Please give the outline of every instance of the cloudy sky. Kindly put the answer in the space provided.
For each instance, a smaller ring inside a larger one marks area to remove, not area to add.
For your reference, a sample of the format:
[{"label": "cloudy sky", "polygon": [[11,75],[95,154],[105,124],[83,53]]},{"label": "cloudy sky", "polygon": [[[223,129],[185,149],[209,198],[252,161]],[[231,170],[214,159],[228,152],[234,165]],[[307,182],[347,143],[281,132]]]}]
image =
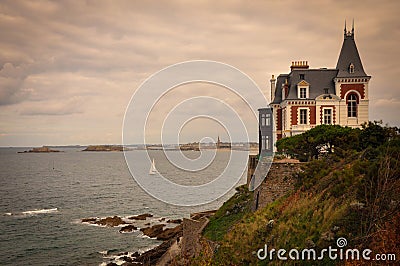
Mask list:
[{"label": "cloudy sky", "polygon": [[[344,20],[350,21],[355,18],[355,38],[367,74],[372,76],[370,84],[370,120],[382,119],[391,125],[400,126],[400,84],[398,80],[400,59],[399,47],[400,35],[399,1],[180,1],[0,1],[0,146],[27,146],[80,144],[121,143],[121,131],[125,110],[133,93],[146,78],[163,68],[182,61],[201,59],[219,61],[232,65],[249,75],[268,96],[271,74],[287,73],[292,60],[308,60],[311,68],[334,67],[342,44]],[[225,134],[222,129],[205,121],[200,128],[194,124],[185,128],[183,141],[195,140],[205,134]],[[219,90],[217,86],[204,86],[204,94],[209,95]],[[230,100],[229,93],[221,92],[219,97]],[[252,133],[252,139],[256,141],[256,128]],[[185,91],[195,91],[192,86]]]}]

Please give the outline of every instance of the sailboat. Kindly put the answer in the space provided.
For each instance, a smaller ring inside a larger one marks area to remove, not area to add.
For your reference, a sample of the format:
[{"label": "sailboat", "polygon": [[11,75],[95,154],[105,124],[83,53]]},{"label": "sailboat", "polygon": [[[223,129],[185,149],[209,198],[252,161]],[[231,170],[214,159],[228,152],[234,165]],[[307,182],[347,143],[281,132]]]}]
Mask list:
[{"label": "sailboat", "polygon": [[155,166],[155,163],[154,158],[153,158],[150,170],[149,169],[149,174],[152,175],[153,175],[157,174],[157,170]]}]

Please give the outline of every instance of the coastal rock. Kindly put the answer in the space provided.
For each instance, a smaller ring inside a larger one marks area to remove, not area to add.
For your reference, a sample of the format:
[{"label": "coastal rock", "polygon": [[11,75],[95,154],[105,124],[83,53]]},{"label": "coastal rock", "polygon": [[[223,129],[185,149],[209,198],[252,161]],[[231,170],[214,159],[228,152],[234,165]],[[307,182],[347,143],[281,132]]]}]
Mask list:
[{"label": "coastal rock", "polygon": [[123,224],[126,224],[126,222],[121,219],[123,218],[116,216],[112,217],[108,217],[95,222],[95,224],[106,226],[113,227]]},{"label": "coastal rock", "polygon": [[159,234],[157,235],[157,239],[160,240],[167,240],[173,238],[177,236],[181,236],[182,235],[182,231],[183,229],[182,225],[179,225],[173,228],[168,228],[163,231]]},{"label": "coastal rock", "polygon": [[146,214],[142,214],[134,216],[129,217],[128,219],[137,220],[146,220],[146,218],[151,217],[153,217],[153,215],[148,213],[144,213]]},{"label": "coastal rock", "polygon": [[181,224],[182,223],[182,219],[170,219],[166,222],[169,223]]},{"label": "coastal rock", "polygon": [[161,233],[163,232],[163,227],[166,225],[162,224],[156,224],[158,225],[153,225],[155,226],[140,229],[143,233],[144,234],[152,238],[155,237],[156,237]]},{"label": "coastal rock", "polygon": [[190,218],[193,220],[198,220],[203,217],[207,217],[208,218],[212,216],[216,213],[216,210],[212,210],[208,211],[200,212],[190,214]]},{"label": "coastal rock", "polygon": [[97,218],[85,218],[80,221],[83,223],[91,223],[92,224],[96,222]]},{"label": "coastal rock", "polygon": [[123,227],[118,231],[121,233],[129,233],[134,231],[137,230],[137,227],[133,225],[128,225]]},{"label": "coastal rock", "polygon": [[156,265],[159,259],[169,248],[175,241],[176,240],[170,239],[172,240],[165,241],[160,245],[155,248],[145,252],[135,259],[136,262],[138,262],[142,263],[146,265]]}]

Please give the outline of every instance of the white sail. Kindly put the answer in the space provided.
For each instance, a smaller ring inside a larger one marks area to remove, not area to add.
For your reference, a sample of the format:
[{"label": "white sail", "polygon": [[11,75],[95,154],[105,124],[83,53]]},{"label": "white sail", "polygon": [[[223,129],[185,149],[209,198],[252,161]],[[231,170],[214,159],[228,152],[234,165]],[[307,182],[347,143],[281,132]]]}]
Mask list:
[{"label": "white sail", "polygon": [[149,169],[149,174],[153,175],[157,173],[157,168],[156,170],[155,163],[154,158],[153,158],[150,170]]}]

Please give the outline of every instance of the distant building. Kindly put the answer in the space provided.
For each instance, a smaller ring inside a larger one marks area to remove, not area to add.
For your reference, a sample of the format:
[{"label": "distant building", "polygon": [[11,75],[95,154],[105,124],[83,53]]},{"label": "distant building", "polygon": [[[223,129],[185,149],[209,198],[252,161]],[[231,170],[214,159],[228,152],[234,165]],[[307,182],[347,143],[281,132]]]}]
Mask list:
[{"label": "distant building", "polygon": [[231,143],[221,142],[221,141],[218,135],[217,145],[216,143],[217,150],[218,149],[231,149]]},{"label": "distant building", "polygon": [[343,126],[358,127],[369,120],[368,107],[369,83],[371,76],[368,76],[364,70],[354,39],[354,23],[352,29],[348,32],[345,25],[343,43],[337,63],[336,68],[332,69],[324,68],[310,69],[307,61],[296,61],[292,63],[289,74],[281,74],[275,79],[273,74],[271,81],[271,114],[273,122],[273,141],[271,142],[270,136],[263,133],[264,121],[261,116],[269,116],[270,109],[264,108],[259,110],[260,118],[260,146],[266,145],[267,147],[283,137],[287,137],[302,133],[318,125],[325,124],[335,124]]}]

